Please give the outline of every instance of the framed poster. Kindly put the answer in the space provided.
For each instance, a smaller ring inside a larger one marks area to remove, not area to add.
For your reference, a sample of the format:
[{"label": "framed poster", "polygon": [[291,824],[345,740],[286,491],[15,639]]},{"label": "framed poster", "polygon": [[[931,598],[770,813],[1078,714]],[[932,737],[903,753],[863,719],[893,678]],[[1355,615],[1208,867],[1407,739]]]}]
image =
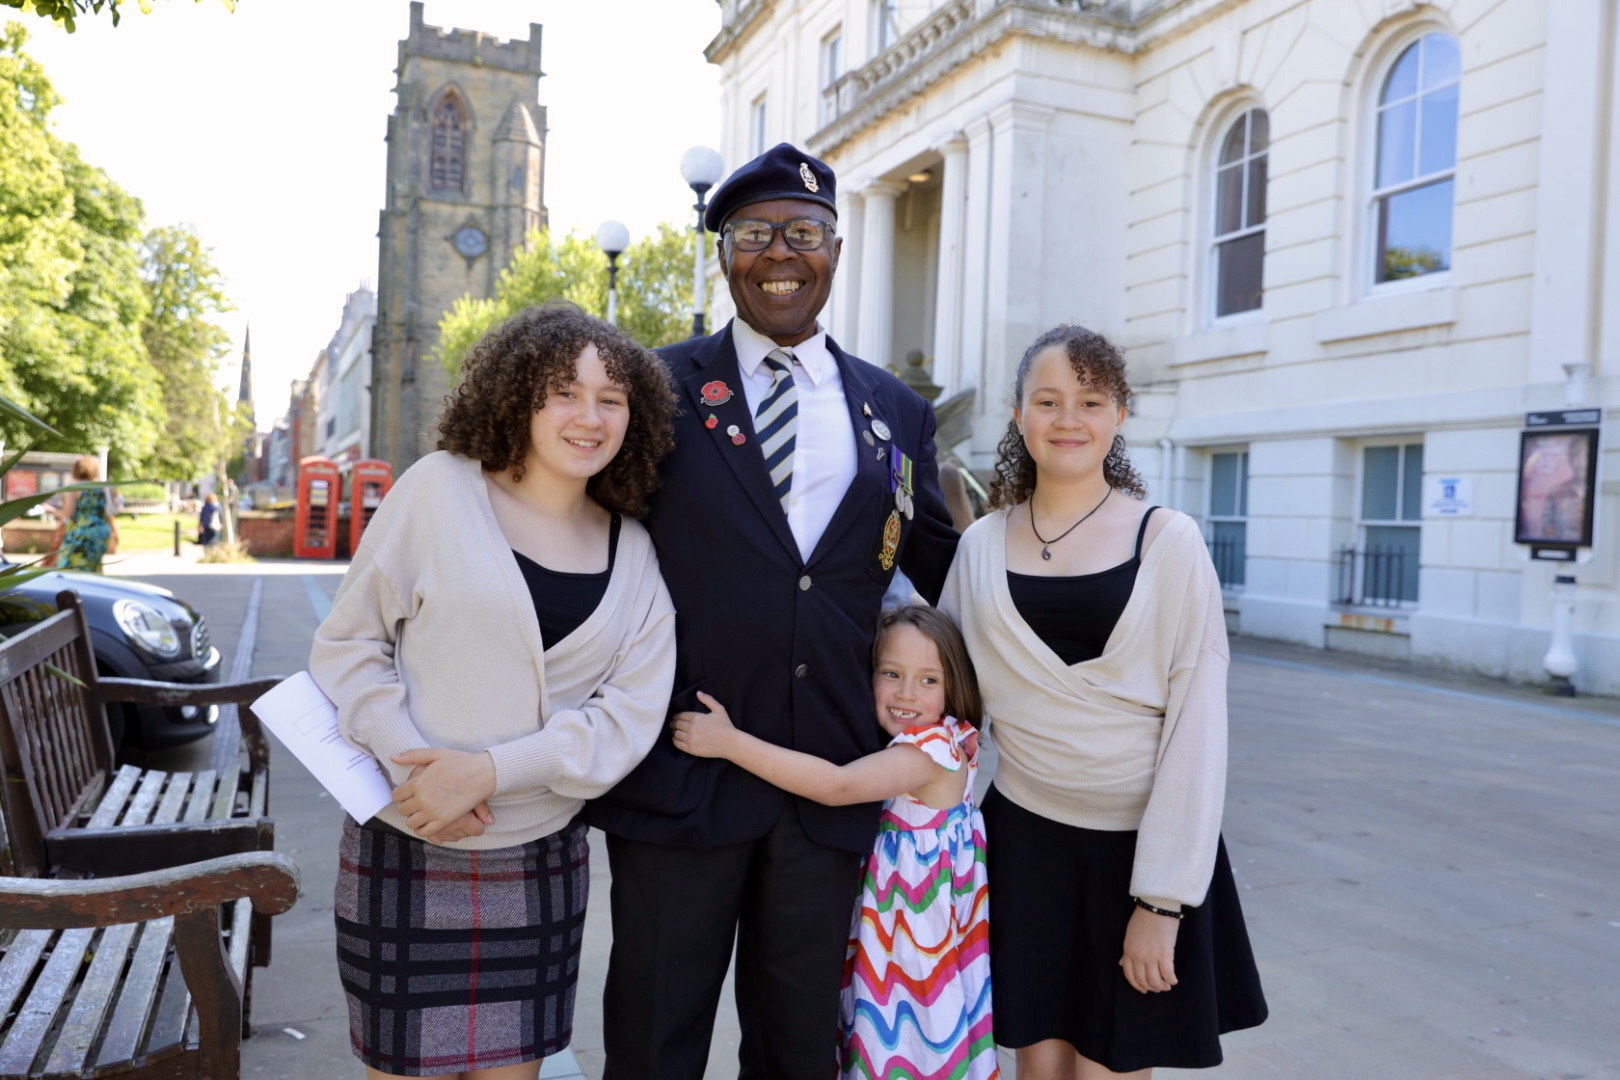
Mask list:
[{"label": "framed poster", "polygon": [[1515,543],[1588,548],[1592,545],[1598,441],[1598,428],[1523,430],[1521,440]]}]

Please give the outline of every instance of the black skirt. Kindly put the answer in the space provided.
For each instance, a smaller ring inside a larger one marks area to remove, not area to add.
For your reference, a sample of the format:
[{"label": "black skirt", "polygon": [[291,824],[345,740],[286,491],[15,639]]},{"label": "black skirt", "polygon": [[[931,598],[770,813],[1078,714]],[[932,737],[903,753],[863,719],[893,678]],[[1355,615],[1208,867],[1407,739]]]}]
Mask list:
[{"label": "black skirt", "polygon": [[547,1056],[569,1045],[589,880],[587,830],[579,820],[550,835],[522,845],[478,851],[432,845],[375,821],[362,826],[345,816],[335,906],[339,973],[347,996],[352,1049],[364,1063],[380,1071],[405,1076],[436,1075],[515,1064]]},{"label": "black skirt", "polygon": [[1047,1039],[1064,1039],[1085,1057],[1120,1073],[1153,1067],[1200,1068],[1221,1064],[1220,1034],[1262,1024],[1268,1014],[1223,841],[1219,844],[1210,891],[1201,907],[1188,908],[1178,930],[1174,959],[1177,986],[1168,992],[1141,993],[1130,986],[1119,965],[1127,924],[1135,909],[1129,890],[1137,832],[1105,832],[1063,825],[1019,807],[992,787],[983,804],[988,873],[993,903],[990,933],[996,1043],[1008,1047],[1025,1047]]}]

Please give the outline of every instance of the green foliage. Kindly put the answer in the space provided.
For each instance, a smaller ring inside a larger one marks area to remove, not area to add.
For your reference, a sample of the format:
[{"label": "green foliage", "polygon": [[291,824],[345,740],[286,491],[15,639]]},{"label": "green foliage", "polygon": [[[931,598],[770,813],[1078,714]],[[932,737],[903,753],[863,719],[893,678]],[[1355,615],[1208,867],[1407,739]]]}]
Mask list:
[{"label": "green foliage", "polygon": [[[114,28],[120,23],[123,0],[0,0],[0,4],[55,21],[71,33],[77,29],[76,19],[80,16],[105,12],[109,13]],[[137,0],[139,7],[143,13],[150,14],[154,6],[153,0]],[[234,12],[236,0],[220,0],[227,10]]]},{"label": "green foliage", "polygon": [[[0,394],[33,414],[50,416],[60,437],[45,440],[47,446],[68,450],[109,445],[114,473],[125,476],[156,446],[162,405],[157,379],[148,363],[139,330],[149,307],[139,280],[138,244],[143,214],[140,203],[48,130],[48,115],[57,98],[42,70],[22,51],[27,33],[12,23],[0,33],[0,183]],[[0,417],[0,430],[14,445],[21,434],[33,439],[38,434],[15,418]]]},{"label": "green foliage", "polygon": [[[438,353],[453,381],[467,352],[489,330],[526,307],[558,299],[569,300],[595,316],[606,317],[608,272],[606,257],[591,238],[572,232],[559,242],[543,231],[532,235],[526,248],[516,253],[499,278],[493,300],[463,296],[441,320]],[[690,232],[664,223],[656,233],[633,244],[619,259],[617,322],[632,338],[651,348],[683,339],[689,334],[693,268]]]},{"label": "green foliage", "polygon": [[150,311],[140,330],[150,364],[160,378],[166,417],[161,437],[144,471],[161,479],[188,480],[215,470],[221,457],[228,457],[242,440],[233,405],[217,387],[216,379],[229,337],[213,318],[233,308],[224,292],[221,275],[199,237],[189,227],[159,227],[148,232],[142,245],[141,279]]}]

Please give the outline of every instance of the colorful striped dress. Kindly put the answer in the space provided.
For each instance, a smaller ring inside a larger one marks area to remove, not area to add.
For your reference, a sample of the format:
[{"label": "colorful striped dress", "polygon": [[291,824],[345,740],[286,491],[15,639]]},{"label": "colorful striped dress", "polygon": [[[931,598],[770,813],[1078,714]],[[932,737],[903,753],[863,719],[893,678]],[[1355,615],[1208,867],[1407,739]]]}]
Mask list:
[{"label": "colorful striped dress", "polygon": [[875,846],[865,865],[843,982],[838,1060],[840,1076],[920,1080],[989,1080],[999,1076],[993,1039],[988,933],[988,898],[983,822],[972,793],[978,765],[978,733],[969,725],[947,716],[941,723],[906,729],[889,745],[913,744],[952,772],[967,768],[967,782],[961,803],[949,809],[933,809],[905,794],[886,801]]}]

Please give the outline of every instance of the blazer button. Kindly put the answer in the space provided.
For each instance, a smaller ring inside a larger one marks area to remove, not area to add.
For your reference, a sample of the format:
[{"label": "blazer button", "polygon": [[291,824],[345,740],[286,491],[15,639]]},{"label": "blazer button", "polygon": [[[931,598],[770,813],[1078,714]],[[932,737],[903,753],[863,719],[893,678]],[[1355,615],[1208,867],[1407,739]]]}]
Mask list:
[{"label": "blazer button", "polygon": [[808,665],[801,663],[795,668],[794,672],[795,678],[804,678],[808,673]]},{"label": "blazer button", "polygon": [[798,586],[802,592],[810,589],[812,584],[811,577],[808,575],[804,575],[799,579]]}]

